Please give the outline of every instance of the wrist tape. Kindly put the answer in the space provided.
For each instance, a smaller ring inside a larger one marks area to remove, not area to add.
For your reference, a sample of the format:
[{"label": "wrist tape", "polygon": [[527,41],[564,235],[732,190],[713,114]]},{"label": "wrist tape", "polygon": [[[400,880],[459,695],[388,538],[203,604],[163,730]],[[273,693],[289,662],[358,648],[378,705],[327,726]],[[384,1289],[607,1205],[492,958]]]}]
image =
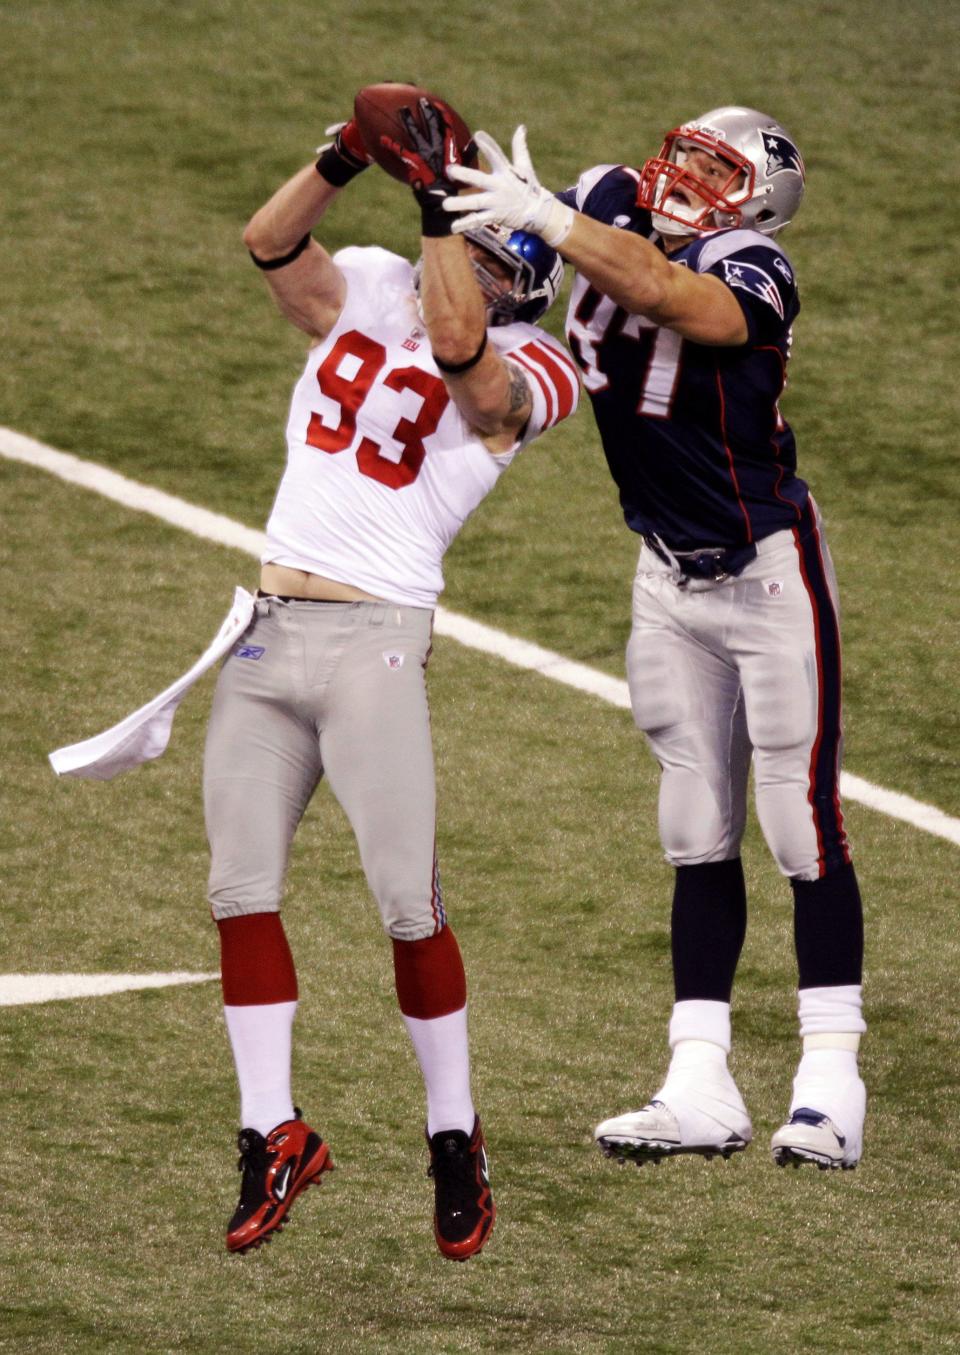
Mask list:
[{"label": "wrist tape", "polygon": [[315,164],[316,171],[333,187],[343,187],[364,170],[368,168],[367,164],[359,162],[355,157],[338,149],[335,143],[324,149]]},{"label": "wrist tape", "polygon": [[480,361],[487,347],[487,334],[485,330],[478,348],[470,358],[460,363],[447,363],[434,354],[434,360],[440,372],[451,375],[461,374],[471,369]]}]

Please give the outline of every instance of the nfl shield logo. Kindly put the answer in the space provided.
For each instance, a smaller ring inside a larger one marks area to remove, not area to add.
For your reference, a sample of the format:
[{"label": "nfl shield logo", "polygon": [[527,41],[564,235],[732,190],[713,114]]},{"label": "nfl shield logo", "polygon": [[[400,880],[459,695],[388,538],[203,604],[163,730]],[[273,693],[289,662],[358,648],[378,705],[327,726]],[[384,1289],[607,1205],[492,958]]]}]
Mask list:
[{"label": "nfl shield logo", "polygon": [[778,598],[782,595],[783,589],[783,582],[779,580],[764,580],[764,587],[768,595],[772,598]]},{"label": "nfl shield logo", "polygon": [[388,667],[395,670],[402,667],[404,660],[404,655],[399,653],[384,651],[383,658]]}]

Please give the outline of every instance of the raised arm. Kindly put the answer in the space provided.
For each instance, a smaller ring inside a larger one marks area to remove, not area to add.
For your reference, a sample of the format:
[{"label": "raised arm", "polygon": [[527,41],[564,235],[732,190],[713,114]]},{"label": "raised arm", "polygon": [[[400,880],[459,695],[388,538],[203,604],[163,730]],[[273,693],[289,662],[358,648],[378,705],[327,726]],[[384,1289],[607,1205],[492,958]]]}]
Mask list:
[{"label": "raised arm", "polygon": [[743,311],[730,289],[718,276],[697,273],[681,264],[671,263],[668,257],[641,235],[613,228],[569,208],[571,215],[570,229],[562,244],[554,247],[596,288],[628,312],[640,314],[694,341],[709,345],[730,346],[743,344],[749,335]]},{"label": "raised arm", "polygon": [[532,399],[525,372],[501,358],[487,339],[486,302],[472,267],[469,251],[477,247],[453,234],[453,217],[443,210],[444,199],[457,191],[446,175],[459,158],[452,129],[442,109],[421,99],[421,113],[427,130],[424,134],[411,116],[406,123],[413,149],[392,145],[408,169],[408,181],[421,208],[423,264],[420,283],[422,313],[434,357],[453,401],[466,420],[492,453],[508,450],[531,415]]},{"label": "raised arm", "polygon": [[699,343],[725,346],[745,343],[748,332],[743,312],[731,290],[716,276],[697,274],[681,264],[671,263],[668,257],[643,237],[596,222],[561,202],[540,185],[527,152],[524,128],[514,134],[512,163],[494,140],[481,131],[476,138],[492,167],[488,174],[459,166],[451,171],[451,177],[481,190],[471,206],[469,197],[449,203],[448,211],[466,213],[454,228],[458,231],[492,220],[538,233],[600,291],[629,312],[640,314]]},{"label": "raised arm", "polygon": [[522,369],[502,359],[487,339],[485,300],[471,266],[467,245],[462,236],[422,237],[421,305],[433,354],[451,397],[472,429],[477,432],[492,453],[506,450],[513,445],[517,434],[531,416],[532,400],[527,378]]},{"label": "raised arm", "polygon": [[345,297],[345,284],[342,276],[327,251],[309,235],[346,183],[370,163],[354,124],[350,121],[338,129],[335,141],[324,149],[316,163],[305,166],[275,192],[247,223],[243,239],[254,261],[263,272],[279,308],[294,325],[316,339],[322,339],[336,323]]}]

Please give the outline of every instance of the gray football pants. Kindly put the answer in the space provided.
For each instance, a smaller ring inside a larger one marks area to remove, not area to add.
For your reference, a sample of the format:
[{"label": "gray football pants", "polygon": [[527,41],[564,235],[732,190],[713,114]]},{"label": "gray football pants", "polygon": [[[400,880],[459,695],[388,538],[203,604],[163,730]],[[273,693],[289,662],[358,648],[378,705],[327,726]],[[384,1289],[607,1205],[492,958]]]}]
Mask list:
[{"label": "gray football pants", "polygon": [[781,872],[799,880],[816,880],[849,860],[839,800],[839,776],[842,747],[839,632],[835,576],[818,519],[812,507],[801,527],[777,533],[759,543],[757,556],[738,577],[717,582],[694,580],[678,587],[677,572],[646,546],[641,550],[633,595],[633,625],[627,651],[627,673],[634,717],[662,768],[658,828],[667,859],[675,866],[723,861],[738,855],[746,817],[748,773],[752,754],[758,819]]},{"label": "gray football pants", "polygon": [[424,669],[431,645],[432,610],[381,603],[284,602],[267,597],[257,601],[253,623],[220,670],[208,729],[204,767],[205,816],[211,855],[209,897],[215,919],[279,909],[290,846],[298,824],[321,778],[326,775],[354,830],[366,879],[378,903],[385,930],[399,940],[419,940],[435,934],[445,923],[435,857],[435,779]]}]

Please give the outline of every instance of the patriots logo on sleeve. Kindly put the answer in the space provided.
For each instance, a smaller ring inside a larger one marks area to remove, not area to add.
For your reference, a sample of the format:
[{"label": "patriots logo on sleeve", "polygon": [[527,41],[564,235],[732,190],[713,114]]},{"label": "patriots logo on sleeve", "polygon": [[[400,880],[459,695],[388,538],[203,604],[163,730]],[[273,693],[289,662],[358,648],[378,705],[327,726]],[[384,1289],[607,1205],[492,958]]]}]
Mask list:
[{"label": "patriots logo on sleeve", "polygon": [[780,319],[784,319],[785,313],[782,297],[776,284],[769,274],[756,265],[733,259],[723,259],[722,263],[724,275],[724,279],[731,288],[743,290],[759,298],[772,307]]},{"label": "patriots logo on sleeve", "polygon": [[797,147],[783,135],[765,131],[760,133],[767,156],[766,174],[770,176],[785,170],[791,170],[803,176],[804,172],[803,160]]}]

